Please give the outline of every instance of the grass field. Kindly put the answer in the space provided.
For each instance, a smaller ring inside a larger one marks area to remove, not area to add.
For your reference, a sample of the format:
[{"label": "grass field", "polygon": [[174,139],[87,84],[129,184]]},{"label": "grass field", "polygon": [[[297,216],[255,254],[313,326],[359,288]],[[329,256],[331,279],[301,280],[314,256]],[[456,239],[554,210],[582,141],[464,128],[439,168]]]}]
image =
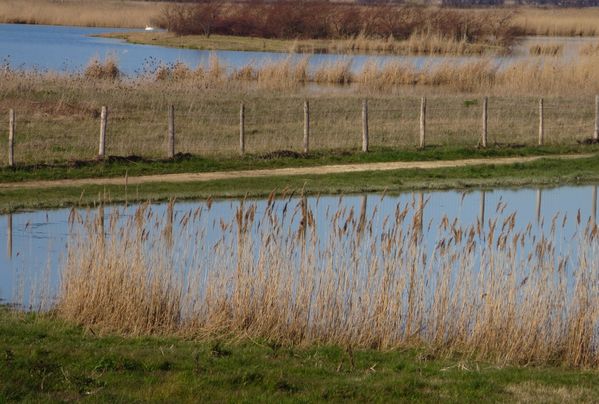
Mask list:
[{"label": "grass field", "polygon": [[[594,125],[594,85],[591,79],[597,71],[587,73],[587,65],[578,65],[562,71],[548,70],[538,78],[527,71],[511,74],[512,82],[507,89],[499,85],[465,92],[454,88],[464,80],[474,83],[466,68],[460,75],[442,71],[437,74],[449,84],[402,86],[377,90],[377,80],[385,81],[385,72],[375,73],[367,66],[353,86],[337,86],[324,93],[322,88],[311,89],[296,78],[302,68],[283,62],[262,68],[257,79],[235,79],[228,76],[222,66],[211,67],[199,78],[195,76],[114,80],[95,79],[91,77],[9,72],[0,73],[0,128],[7,128],[9,108],[16,111],[15,159],[18,165],[28,165],[92,159],[97,155],[101,105],[107,105],[109,112],[106,154],[114,156],[138,155],[147,158],[165,157],[168,106],[173,103],[176,113],[176,152],[207,156],[232,156],[238,154],[240,102],[245,104],[246,151],[251,154],[285,151],[301,152],[304,120],[303,103],[306,98],[310,99],[311,121],[311,150],[358,150],[361,140],[361,111],[363,98],[369,99],[370,147],[415,150],[419,143],[420,95],[427,95],[427,145],[473,147],[480,142],[483,95],[489,95],[489,144],[533,146],[538,140],[538,107],[539,87],[569,86],[568,92],[546,91],[544,103],[544,125],[546,145],[571,146],[592,136]],[[518,95],[510,95],[510,89],[527,80],[537,89],[520,88]],[[7,163],[7,149],[0,149],[0,165]],[[339,66],[332,66],[326,71],[313,74],[333,74]],[[475,77],[485,77],[484,70]]]},{"label": "grass field", "polygon": [[260,340],[235,342],[218,340],[198,342],[178,338],[95,336],[92,329],[80,328],[45,316],[16,313],[0,309],[0,400],[19,401],[95,400],[100,401],[222,401],[239,400],[292,402],[290,401],[405,400],[433,401],[440,400],[465,402],[496,401],[526,402],[539,399],[548,402],[570,402],[593,401],[599,399],[595,371],[575,371],[554,367],[525,367],[497,366],[482,362],[437,357],[431,353],[415,350],[404,350],[384,352],[357,350],[351,353],[334,346],[316,346],[311,348],[285,347]]}]

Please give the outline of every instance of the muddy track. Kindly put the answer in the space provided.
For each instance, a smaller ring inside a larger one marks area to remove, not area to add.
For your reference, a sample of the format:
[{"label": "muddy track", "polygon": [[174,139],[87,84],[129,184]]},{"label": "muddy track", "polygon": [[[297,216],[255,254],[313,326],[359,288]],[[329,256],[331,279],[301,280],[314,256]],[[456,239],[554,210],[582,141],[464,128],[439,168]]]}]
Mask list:
[{"label": "muddy track", "polygon": [[468,159],[445,161],[391,162],[356,164],[330,165],[310,167],[286,168],[234,171],[166,174],[130,177],[126,179],[122,177],[51,180],[18,182],[12,183],[0,183],[0,189],[27,189],[61,187],[76,187],[90,185],[130,185],[157,183],[176,183],[205,182],[219,180],[229,180],[243,178],[251,178],[285,176],[321,175],[371,171],[381,171],[411,169],[433,169],[475,166],[506,165],[531,162],[543,159],[578,159],[592,157],[594,154],[582,154],[578,155],[564,155],[521,157]]}]

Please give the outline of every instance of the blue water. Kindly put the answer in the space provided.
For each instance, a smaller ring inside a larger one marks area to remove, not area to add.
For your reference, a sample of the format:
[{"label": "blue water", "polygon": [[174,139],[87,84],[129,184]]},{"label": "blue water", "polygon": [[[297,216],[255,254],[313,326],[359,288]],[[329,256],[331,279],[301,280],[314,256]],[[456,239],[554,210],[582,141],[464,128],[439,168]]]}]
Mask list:
[{"label": "blue water", "polygon": [[[230,68],[234,68],[250,64],[258,65],[281,60],[290,57],[300,60],[305,55],[265,52],[209,51],[171,48],[158,46],[129,44],[122,40],[92,37],[100,33],[134,31],[120,28],[97,28],[10,24],[0,24],[0,63],[9,64],[12,68],[46,70],[66,72],[81,71],[90,60],[95,57],[103,59],[108,56],[116,57],[120,68],[125,74],[132,75],[154,71],[161,64],[170,65],[180,61],[192,67],[207,64],[211,55],[215,55]],[[352,70],[360,70],[368,60],[381,65],[391,61],[404,61],[419,67],[443,62],[460,63],[478,59],[470,57],[367,55],[352,55],[319,54],[311,56],[309,66],[313,68],[342,60],[350,60]],[[499,64],[511,61],[516,58],[493,58]]]},{"label": "blue water", "polygon": [[[446,191],[423,193],[422,198],[426,201],[423,218],[425,240],[433,246],[441,219],[446,215],[451,222],[457,217],[462,227],[477,223],[481,216],[481,198],[485,200],[484,219],[488,226],[489,219],[499,218],[499,223],[511,213],[516,212],[516,230],[521,230],[531,223],[535,232],[547,234],[550,229],[551,219],[559,213],[559,224],[567,216],[567,223],[556,240],[560,242],[562,248],[575,252],[576,244],[573,237],[576,227],[576,218],[579,211],[583,226],[594,216],[592,201],[596,186],[570,186],[550,189],[503,189],[470,192]],[[64,261],[71,228],[68,223],[70,209],[23,212],[0,216],[0,302],[27,305],[29,291],[45,283],[55,290],[59,283],[61,265]],[[396,207],[419,202],[420,193],[402,193],[394,195],[371,194],[363,195],[308,197],[308,206],[313,211],[318,237],[326,240],[331,229],[331,216],[340,206],[348,212],[352,207],[358,215],[366,199],[366,217],[381,226],[387,216],[393,217]],[[206,232],[203,240],[215,240],[223,235],[218,223],[232,221],[240,200],[218,200],[208,210],[206,201],[184,202],[176,203],[175,208],[174,234],[177,234],[177,222],[186,213],[203,207],[202,219],[191,226]],[[134,212],[138,205],[114,206],[105,208],[106,218],[112,209],[119,209],[125,218]],[[254,203],[257,208],[256,217],[261,217],[267,205],[266,199],[245,201],[245,206]],[[166,210],[166,204],[156,204],[151,207],[160,219]],[[287,209],[292,212],[299,202],[299,198],[291,198]],[[95,214],[95,210],[78,209],[78,213],[84,217],[88,214]],[[285,207],[286,201],[278,201],[276,211],[281,212]],[[187,251],[184,247],[176,251]],[[506,208],[497,210],[504,204]],[[8,225],[12,219],[12,229]]]}]

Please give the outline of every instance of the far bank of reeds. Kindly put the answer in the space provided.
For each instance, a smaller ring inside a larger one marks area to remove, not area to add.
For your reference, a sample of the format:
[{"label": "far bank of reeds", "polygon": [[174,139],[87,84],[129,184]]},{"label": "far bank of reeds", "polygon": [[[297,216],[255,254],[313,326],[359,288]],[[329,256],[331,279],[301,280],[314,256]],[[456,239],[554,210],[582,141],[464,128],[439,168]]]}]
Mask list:
[{"label": "far bank of reeds", "polygon": [[[126,216],[118,210],[105,218],[102,214],[80,218],[75,211],[71,219],[75,222],[55,311],[58,316],[101,332],[117,332],[130,335],[182,335],[194,338],[260,338],[280,344],[337,344],[349,348],[395,349],[415,346],[443,354],[489,359],[500,363],[537,364],[558,364],[575,367],[599,367],[598,300],[599,265],[596,224],[557,214],[542,232],[536,225],[516,227],[516,213],[502,213],[506,207],[499,203],[496,214],[488,220],[463,225],[458,218],[443,217],[437,228],[430,229],[423,214],[424,200],[396,206],[394,214],[380,218],[364,199],[360,208],[330,207],[319,214],[319,199],[291,198],[275,199],[273,193],[262,212],[252,203],[240,203],[234,218],[211,222],[202,217],[211,209],[211,202],[175,216],[172,202],[162,214],[145,204]],[[577,229],[576,248],[560,250],[562,229],[570,220]],[[436,239],[425,236],[435,231]]]},{"label": "far bank of reeds", "polygon": [[126,0],[105,0],[101,1],[85,0],[2,0],[0,4],[0,23],[58,25],[119,28],[143,28],[151,23],[159,16],[164,4],[159,2]]}]

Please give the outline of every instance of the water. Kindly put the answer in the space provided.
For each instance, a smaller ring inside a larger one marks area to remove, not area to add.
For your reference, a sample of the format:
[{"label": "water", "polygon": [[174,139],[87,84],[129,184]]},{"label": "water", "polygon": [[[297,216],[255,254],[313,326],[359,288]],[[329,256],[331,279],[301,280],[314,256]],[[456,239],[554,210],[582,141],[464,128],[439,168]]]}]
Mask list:
[{"label": "water", "polygon": [[[489,191],[476,191],[465,193],[457,191],[445,191],[421,193],[405,193],[394,195],[368,194],[364,195],[308,197],[307,202],[314,215],[318,238],[326,240],[331,230],[329,214],[341,207],[347,212],[352,208],[358,213],[365,207],[366,217],[372,218],[378,232],[382,226],[386,217],[394,215],[396,207],[418,202],[421,196],[426,203],[423,214],[424,238],[432,246],[438,234],[437,227],[445,214],[451,221],[457,217],[463,227],[475,223],[483,217],[488,227],[489,219],[500,218],[499,223],[511,213],[516,212],[516,229],[524,229],[529,223],[533,224],[533,232],[545,234],[549,231],[551,220],[558,212],[560,225],[564,217],[568,217],[566,226],[561,231],[557,248],[575,252],[576,244],[573,237],[576,227],[576,218],[579,213],[583,224],[595,216],[596,207],[593,203],[597,188],[593,186],[569,186],[551,189],[500,189]],[[44,285],[55,291],[59,283],[61,266],[64,261],[71,228],[68,223],[70,209],[19,212],[0,217],[0,301],[4,303],[25,304],[35,300],[35,296],[29,296],[29,291]],[[203,208],[204,212],[200,221],[191,226],[192,230],[205,232],[204,241],[212,242],[223,235],[218,223],[232,221],[240,204],[240,200],[219,200],[212,203],[211,208],[207,209],[207,201],[177,202],[174,208],[174,227],[173,234],[177,234],[178,223],[185,213]],[[287,200],[278,200],[276,210],[280,212],[285,209],[293,210],[300,200],[293,197],[287,206]],[[255,203],[257,208],[256,217],[260,217],[268,202],[264,199],[245,201],[246,205]],[[107,218],[112,208],[122,210],[124,219],[137,209],[134,204],[126,208],[122,206],[106,207]],[[165,204],[152,205],[152,210],[161,217],[167,208]],[[78,209],[78,213],[83,216],[89,213],[95,214],[95,210]],[[178,248],[175,240],[175,251],[179,254],[190,253],[184,248]],[[293,224],[297,224],[300,215],[296,215]]]},{"label": "water", "polygon": [[[0,59],[14,68],[61,71],[68,72],[81,71],[91,58],[96,57],[102,58],[111,55],[117,58],[121,69],[125,74],[131,75],[154,71],[161,63],[168,64],[182,62],[192,67],[207,64],[211,54],[214,54],[229,67],[235,68],[249,64],[259,65],[288,58],[287,54],[267,52],[209,51],[171,48],[158,46],[129,44],[119,39],[92,37],[101,33],[133,31],[122,29],[6,24],[0,24]],[[392,61],[410,62],[417,67],[439,63],[460,63],[476,60],[477,56],[461,57],[429,56],[353,55],[317,54],[310,57],[310,67],[314,68],[325,64],[350,59],[353,71],[360,70],[366,61],[373,61],[379,65]],[[528,54],[529,44],[546,42],[566,44],[563,57],[572,58],[576,57],[579,47],[595,39],[592,38],[527,38],[515,50],[512,56],[492,58],[498,65],[505,65],[517,60],[532,59]],[[293,58],[301,59],[305,56],[297,53]]]}]

